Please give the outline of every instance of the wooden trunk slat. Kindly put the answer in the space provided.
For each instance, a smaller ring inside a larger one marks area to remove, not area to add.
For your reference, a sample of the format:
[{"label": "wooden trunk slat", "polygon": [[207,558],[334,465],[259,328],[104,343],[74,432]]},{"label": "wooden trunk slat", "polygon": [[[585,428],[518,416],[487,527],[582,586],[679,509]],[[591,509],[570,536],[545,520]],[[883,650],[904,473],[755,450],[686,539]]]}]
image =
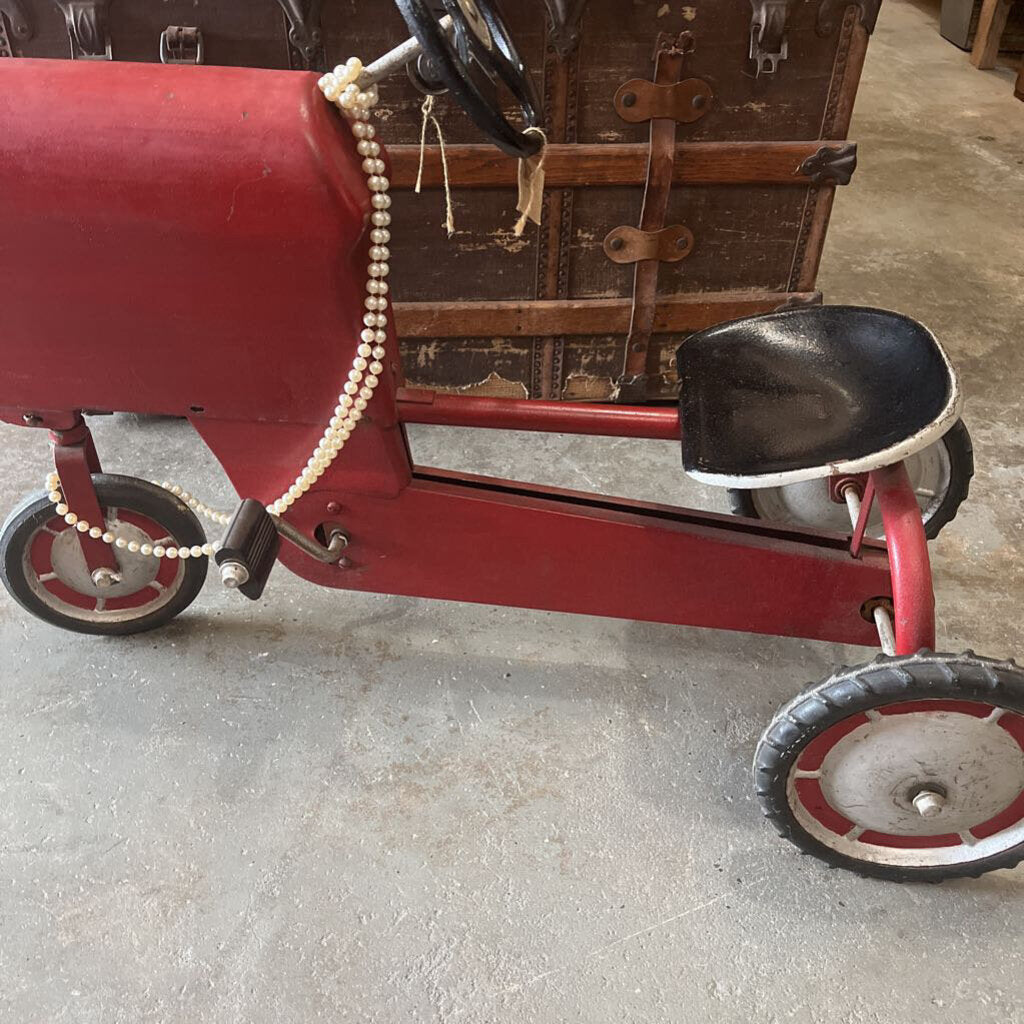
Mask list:
[{"label": "wooden trunk slat", "polygon": [[[632,305],[630,298],[616,299],[511,301],[495,302],[423,302],[395,304],[395,319],[399,334],[404,339],[422,338],[521,337],[565,335],[603,335],[628,330]],[[820,293],[723,292],[670,296],[659,301],[654,322],[654,333],[693,332],[730,319],[772,311],[787,303],[812,303],[820,300]]]},{"label": "wooden trunk slat", "polygon": [[[732,184],[757,184],[807,187],[811,179],[800,170],[802,162],[824,147],[838,148],[843,142],[814,140],[797,142],[716,142],[677,144],[673,180],[673,185]],[[646,180],[648,144],[553,144],[548,147],[545,159],[546,187],[553,188],[640,185]],[[450,184],[460,188],[515,187],[517,182],[517,161],[486,145],[453,145],[446,148]],[[390,146],[391,182],[398,189],[413,189],[417,179],[421,147],[413,145]],[[444,181],[439,146],[427,146],[422,182],[426,188],[442,188]]]}]

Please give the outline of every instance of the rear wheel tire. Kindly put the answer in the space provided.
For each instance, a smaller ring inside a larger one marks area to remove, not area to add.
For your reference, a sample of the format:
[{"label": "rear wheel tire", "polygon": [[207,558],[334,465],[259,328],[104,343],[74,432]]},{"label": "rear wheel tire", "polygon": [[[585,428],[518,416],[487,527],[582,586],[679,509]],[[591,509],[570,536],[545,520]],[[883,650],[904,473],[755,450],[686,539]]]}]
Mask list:
[{"label": "rear wheel tire", "polygon": [[[35,617],[66,630],[97,635],[128,635],[153,629],[173,619],[195,599],[205,582],[208,558],[159,559],[111,546],[122,580],[103,589],[93,583],[75,529],[58,516],[46,494],[29,497],[11,513],[0,531],[0,575],[11,596]],[[202,527],[190,508],[167,491],[145,481],[120,475],[96,474],[92,478],[107,529],[130,540],[175,547],[203,545],[206,541]]]},{"label": "rear wheel tire", "polygon": [[[974,473],[973,444],[965,424],[960,419],[943,438],[905,461],[910,479],[922,509],[922,519],[927,537],[932,540],[955,518],[960,507],[967,498]],[[728,489],[731,510],[735,515],[812,528],[848,532],[849,520],[846,506],[832,501],[828,494],[828,480],[813,480],[787,486],[752,490]],[[868,524],[868,536],[879,538],[883,536],[880,510],[875,506]]]},{"label": "rear wheel tire", "polygon": [[954,656],[923,651],[911,657],[879,658],[871,664],[841,671],[802,692],[779,711],[758,744],[754,764],[754,785],[764,813],[784,838],[829,865],[888,880],[934,882],[1015,867],[1024,857],[1024,671],[1012,662],[997,662],[967,653]]}]

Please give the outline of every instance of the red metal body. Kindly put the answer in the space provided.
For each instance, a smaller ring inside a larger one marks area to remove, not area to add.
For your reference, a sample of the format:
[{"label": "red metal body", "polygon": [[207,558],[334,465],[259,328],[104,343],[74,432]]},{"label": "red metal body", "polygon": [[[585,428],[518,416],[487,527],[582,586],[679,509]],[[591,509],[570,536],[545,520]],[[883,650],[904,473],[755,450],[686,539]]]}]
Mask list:
[{"label": "red metal body", "polygon": [[[186,415],[224,466],[240,494],[270,501],[290,484],[315,444],[352,359],[360,330],[368,248],[366,187],[351,135],[316,91],[315,76],[240,69],[0,60],[0,266],[5,282],[0,418],[63,430],[75,428],[79,409]],[[897,470],[874,475],[890,535],[890,549],[865,540],[853,558],[848,538],[701,512],[420,468],[413,463],[403,424],[416,422],[679,440],[677,411],[484,400],[397,389],[400,368],[391,364],[349,445],[316,487],[287,516],[308,536],[326,522],[339,522],[351,538],[346,567],[322,564],[285,543],[281,560],[305,579],[332,587],[548,609],[875,645],[875,631],[861,609],[870,601],[895,596],[902,647],[932,635],[931,605],[918,603],[928,574],[927,555],[908,518],[913,494]],[[88,504],[89,475],[57,449],[71,501]]]},{"label": "red metal body", "polygon": [[3,278],[2,332],[3,382],[0,407],[15,405],[24,411],[115,410],[182,415],[201,408],[210,417],[316,423],[335,404],[336,376],[359,341],[369,243],[364,224],[370,200],[351,134],[316,89],[316,76],[245,69],[17,59],[0,62],[0,268]]}]

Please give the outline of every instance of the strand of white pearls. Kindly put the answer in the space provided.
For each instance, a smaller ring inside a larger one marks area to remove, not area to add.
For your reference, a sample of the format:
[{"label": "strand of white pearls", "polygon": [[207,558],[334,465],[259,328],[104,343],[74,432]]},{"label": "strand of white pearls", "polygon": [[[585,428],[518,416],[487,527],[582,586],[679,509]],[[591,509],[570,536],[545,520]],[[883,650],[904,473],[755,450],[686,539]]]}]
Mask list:
[{"label": "strand of white pearls", "polygon": [[348,116],[371,194],[371,243],[365,304],[364,326],[355,358],[332,418],[303,470],[284,494],[267,508],[276,515],[282,515],[317,482],[341,452],[372,398],[384,369],[388,300],[389,249],[392,200],[388,194],[390,182],[384,175],[387,166],[380,157],[381,145],[375,141],[376,129],[368,122],[371,110],[378,101],[377,87],[373,85],[364,91],[357,85],[364,66],[358,58],[351,58],[320,79],[318,84],[325,97]]},{"label": "strand of white pearls", "polygon": [[[181,559],[212,557],[220,547],[219,542],[190,546],[166,546],[158,544],[142,543],[117,534],[106,528],[93,525],[70,510],[64,499],[57,472],[53,472],[47,476],[46,484],[50,501],[54,504],[56,514],[79,532],[117,548],[158,558]],[[221,516],[197,502],[212,517]],[[178,489],[184,498],[185,493]],[[164,484],[165,489],[172,489]]]},{"label": "strand of white pearls", "polygon": [[[384,370],[388,299],[389,251],[391,215],[390,185],[374,127],[369,122],[370,112],[379,100],[376,84],[362,90],[357,83],[365,68],[359,58],[352,58],[321,78],[318,84],[325,98],[336,105],[349,120],[371,194],[371,245],[362,333],[356,355],[330,421],[315,449],[292,485],[266,508],[277,516],[283,515],[320,480],[345,446],[373,396]],[[219,549],[219,542],[187,547],[141,544],[81,519],[66,505],[57,473],[50,473],[46,481],[48,494],[57,514],[78,531],[116,547],[147,556],[172,559],[211,556]],[[165,481],[159,484],[200,514],[220,525],[227,525],[231,517],[210,508],[177,485]]]}]

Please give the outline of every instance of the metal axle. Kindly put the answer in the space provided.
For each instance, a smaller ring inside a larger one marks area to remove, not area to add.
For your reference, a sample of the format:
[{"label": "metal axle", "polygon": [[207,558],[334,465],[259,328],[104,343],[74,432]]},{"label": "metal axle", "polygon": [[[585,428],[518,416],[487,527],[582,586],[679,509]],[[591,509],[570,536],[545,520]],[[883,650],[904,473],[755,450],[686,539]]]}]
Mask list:
[{"label": "metal axle", "polygon": [[942,813],[946,802],[945,798],[941,793],[930,790],[923,790],[914,797],[912,802],[914,807],[923,818],[933,818]]},{"label": "metal axle", "polygon": [[234,561],[229,561],[221,565],[221,580],[224,586],[228,589],[237,589],[247,583],[250,578],[250,574],[248,570],[242,563]]},{"label": "metal axle", "polygon": [[[872,613],[882,651],[888,656],[894,656],[896,652],[896,641],[892,618],[887,608],[876,604]],[[843,487],[842,495],[845,500],[851,522],[852,529],[856,530],[860,518],[862,501],[860,492],[855,484],[850,483]]]},{"label": "metal axle", "polygon": [[276,516],[272,516],[278,531],[282,538],[288,541],[310,556],[326,564],[338,563],[341,558],[342,553],[349,544],[349,539],[340,527],[332,528],[328,537],[328,543],[326,547],[314,539],[308,537],[286,521]]},{"label": "metal axle", "polygon": [[[423,53],[422,46],[417,38],[412,37],[366,67],[358,80],[359,87],[364,90],[378,83],[404,67]],[[445,15],[438,23],[447,33],[451,28],[453,23],[451,15]]]}]

